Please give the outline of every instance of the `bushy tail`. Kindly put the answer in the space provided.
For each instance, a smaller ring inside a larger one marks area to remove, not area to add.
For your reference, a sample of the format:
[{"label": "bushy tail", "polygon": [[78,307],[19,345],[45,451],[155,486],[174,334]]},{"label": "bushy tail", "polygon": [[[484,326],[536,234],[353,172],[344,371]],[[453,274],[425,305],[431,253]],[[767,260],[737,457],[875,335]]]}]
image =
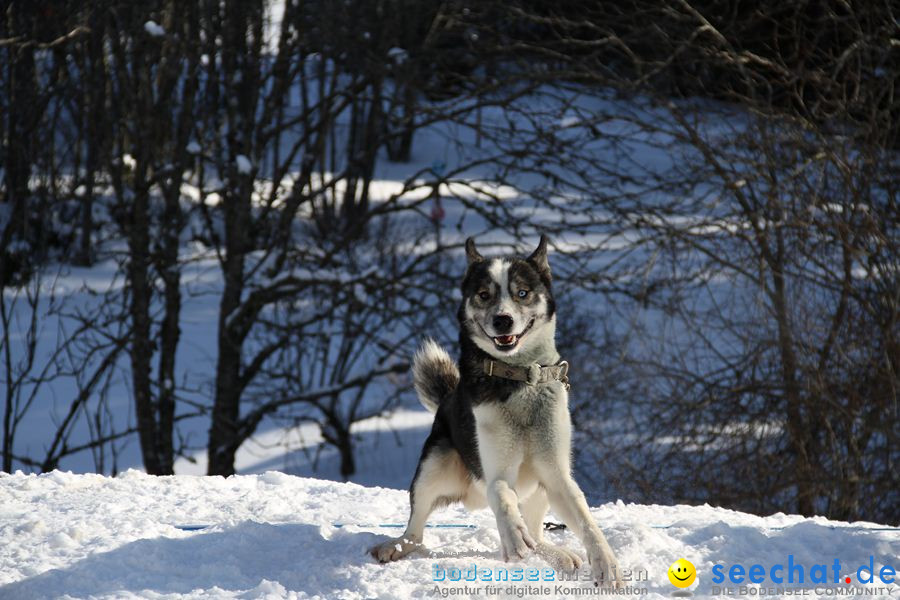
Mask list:
[{"label": "bushy tail", "polygon": [[458,367],[444,349],[431,339],[426,339],[415,355],[413,361],[413,376],[414,386],[420,401],[425,408],[435,413],[440,402],[457,387],[460,377]]}]

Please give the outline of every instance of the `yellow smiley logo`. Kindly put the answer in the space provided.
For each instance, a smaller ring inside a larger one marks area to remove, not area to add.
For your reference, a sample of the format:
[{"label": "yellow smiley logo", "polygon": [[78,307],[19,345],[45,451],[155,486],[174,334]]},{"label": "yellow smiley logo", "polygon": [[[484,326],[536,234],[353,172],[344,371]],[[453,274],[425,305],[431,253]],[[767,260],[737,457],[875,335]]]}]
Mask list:
[{"label": "yellow smiley logo", "polygon": [[684,558],[681,558],[672,563],[667,572],[670,582],[675,586],[679,588],[685,588],[691,585],[696,580],[696,570],[693,564]]}]

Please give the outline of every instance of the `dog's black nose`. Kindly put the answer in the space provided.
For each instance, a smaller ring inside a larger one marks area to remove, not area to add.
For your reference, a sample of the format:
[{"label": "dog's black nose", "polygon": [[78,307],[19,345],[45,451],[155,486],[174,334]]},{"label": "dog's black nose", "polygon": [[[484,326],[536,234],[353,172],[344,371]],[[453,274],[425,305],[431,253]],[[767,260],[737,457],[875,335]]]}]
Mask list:
[{"label": "dog's black nose", "polygon": [[511,331],[513,324],[513,319],[510,315],[500,314],[493,317],[493,327],[497,333],[504,334]]}]

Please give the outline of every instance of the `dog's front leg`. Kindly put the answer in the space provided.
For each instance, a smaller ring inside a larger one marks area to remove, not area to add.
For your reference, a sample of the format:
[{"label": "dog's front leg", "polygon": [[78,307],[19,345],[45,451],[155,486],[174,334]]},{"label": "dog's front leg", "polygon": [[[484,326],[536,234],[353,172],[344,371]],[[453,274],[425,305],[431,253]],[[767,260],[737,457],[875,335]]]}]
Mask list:
[{"label": "dog's front leg", "polygon": [[563,520],[567,526],[577,535],[584,545],[595,580],[605,585],[616,588],[622,587],[615,556],[604,535],[595,522],[589,510],[583,493],[569,473],[565,471],[554,470],[546,488],[551,507]]},{"label": "dog's front leg", "polygon": [[[584,495],[572,476],[568,452],[557,452],[547,455],[536,463],[540,481],[546,491],[551,508],[563,520],[566,525],[583,543],[595,580],[604,585],[620,589],[622,585],[615,556],[604,535],[591,515]],[[561,428],[563,434],[567,433],[567,427]],[[568,443],[559,447],[567,447]]]},{"label": "dog's front leg", "polygon": [[518,505],[518,496],[514,488],[523,458],[522,449],[515,436],[510,433],[492,407],[476,409],[476,426],[479,456],[481,461],[488,503],[495,515],[501,542],[501,553],[504,560],[513,560],[524,557],[536,544],[529,532]]},{"label": "dog's front leg", "polygon": [[497,478],[487,484],[487,495],[489,504],[495,515],[501,542],[501,552],[503,560],[507,561],[524,558],[530,550],[537,544],[528,531],[527,525],[521,515],[518,505],[518,497],[515,491],[505,479]]}]

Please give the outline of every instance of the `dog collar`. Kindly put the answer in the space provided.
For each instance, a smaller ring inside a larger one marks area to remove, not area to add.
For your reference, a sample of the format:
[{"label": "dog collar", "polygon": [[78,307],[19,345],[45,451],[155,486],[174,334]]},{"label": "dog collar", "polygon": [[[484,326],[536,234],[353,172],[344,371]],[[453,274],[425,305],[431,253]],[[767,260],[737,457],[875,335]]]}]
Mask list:
[{"label": "dog collar", "polygon": [[490,377],[496,377],[524,382],[529,385],[535,385],[547,383],[559,380],[567,391],[570,387],[568,376],[569,364],[566,360],[561,361],[556,365],[544,366],[534,363],[528,366],[516,366],[487,358],[483,361],[483,372]]}]

